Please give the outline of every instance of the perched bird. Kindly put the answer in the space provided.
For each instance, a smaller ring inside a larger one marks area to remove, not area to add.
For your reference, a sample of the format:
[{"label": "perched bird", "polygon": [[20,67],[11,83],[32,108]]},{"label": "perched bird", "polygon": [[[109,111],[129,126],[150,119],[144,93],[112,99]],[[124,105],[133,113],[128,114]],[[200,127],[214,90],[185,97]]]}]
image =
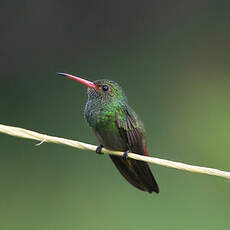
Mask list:
[{"label": "perched bird", "polygon": [[94,131],[97,138],[100,144],[95,152],[100,153],[103,147],[113,150],[124,151],[123,157],[110,155],[110,157],[117,168],[127,181],[134,186],[139,189],[150,193],[154,192],[159,193],[159,189],[156,180],[155,180],[147,163],[127,158],[128,152],[131,152],[143,155],[148,156],[146,137],[145,130],[143,124],[139,119],[136,114],[128,104],[127,99],[122,89],[116,82],[109,80],[98,80],[91,82],[69,74],[63,73],[58,73],[58,74],[78,81],[88,86],[88,100],[85,107],[85,118]]}]

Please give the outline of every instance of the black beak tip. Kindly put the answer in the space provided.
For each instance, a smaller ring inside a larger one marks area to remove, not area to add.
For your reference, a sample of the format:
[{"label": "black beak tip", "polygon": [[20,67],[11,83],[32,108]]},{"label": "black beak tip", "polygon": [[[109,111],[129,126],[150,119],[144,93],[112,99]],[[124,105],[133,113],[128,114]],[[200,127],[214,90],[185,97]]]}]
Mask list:
[{"label": "black beak tip", "polygon": [[66,76],[66,74],[62,72],[57,72],[57,74],[62,76]]}]

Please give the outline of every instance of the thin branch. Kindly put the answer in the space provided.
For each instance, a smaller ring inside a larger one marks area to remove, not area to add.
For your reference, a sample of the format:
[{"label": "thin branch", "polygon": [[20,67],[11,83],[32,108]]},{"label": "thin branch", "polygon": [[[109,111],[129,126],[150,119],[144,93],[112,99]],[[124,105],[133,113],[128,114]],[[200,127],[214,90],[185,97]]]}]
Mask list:
[{"label": "thin branch", "polygon": [[[9,126],[3,125],[0,124],[0,133],[8,134],[9,135],[16,136],[21,138],[32,139],[39,141],[41,142],[36,145],[42,144],[44,142],[52,143],[61,144],[69,146],[80,149],[87,150],[95,151],[97,147],[97,146],[76,141],[58,137],[50,136],[32,131],[16,127]],[[161,165],[166,167],[173,168],[181,170],[188,171],[195,173],[207,174],[222,177],[229,179],[230,179],[230,172],[220,170],[211,168],[196,166],[162,159],[153,157],[142,156],[142,155],[132,153],[128,153],[128,157],[137,160],[139,160],[155,164]],[[102,151],[103,153],[121,156],[123,155],[123,152],[114,151],[103,148]]]}]

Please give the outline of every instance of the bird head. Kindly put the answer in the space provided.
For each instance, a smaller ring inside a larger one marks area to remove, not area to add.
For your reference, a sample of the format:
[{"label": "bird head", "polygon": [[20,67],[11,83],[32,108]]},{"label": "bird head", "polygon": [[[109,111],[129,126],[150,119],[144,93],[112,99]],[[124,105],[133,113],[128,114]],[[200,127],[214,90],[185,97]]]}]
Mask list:
[{"label": "bird head", "polygon": [[88,100],[91,101],[96,101],[101,103],[102,104],[106,104],[116,102],[125,101],[127,100],[125,95],[121,87],[115,82],[114,81],[105,79],[99,80],[92,82],[79,77],[64,73],[57,73],[60,75],[64,76],[82,83],[89,87],[88,88],[87,93],[88,91]]}]

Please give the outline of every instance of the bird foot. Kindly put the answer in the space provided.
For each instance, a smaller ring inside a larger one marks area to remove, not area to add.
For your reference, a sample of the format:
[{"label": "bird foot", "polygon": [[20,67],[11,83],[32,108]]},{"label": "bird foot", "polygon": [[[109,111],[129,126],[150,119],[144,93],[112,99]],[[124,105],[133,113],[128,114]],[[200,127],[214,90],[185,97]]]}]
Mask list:
[{"label": "bird foot", "polygon": [[128,156],[129,150],[128,150],[124,152],[122,158],[123,156],[123,159],[127,160],[128,158]]},{"label": "bird foot", "polygon": [[99,145],[96,150],[96,153],[99,154],[103,154],[101,151],[103,147],[103,145]]}]

